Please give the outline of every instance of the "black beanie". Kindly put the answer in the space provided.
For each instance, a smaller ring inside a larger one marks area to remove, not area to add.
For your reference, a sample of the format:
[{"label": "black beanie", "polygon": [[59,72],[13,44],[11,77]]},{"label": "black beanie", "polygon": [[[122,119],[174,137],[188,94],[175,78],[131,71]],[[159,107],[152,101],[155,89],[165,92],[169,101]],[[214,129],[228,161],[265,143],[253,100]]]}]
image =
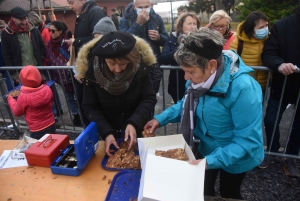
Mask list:
[{"label": "black beanie", "polygon": [[23,8],[19,7],[13,7],[15,8],[11,9],[10,14],[11,12],[11,17],[15,18],[20,19],[24,18],[28,16],[28,14]]},{"label": "black beanie", "polygon": [[136,43],[136,39],[130,34],[123,32],[118,31],[114,31],[106,34],[102,36],[100,40],[95,44],[92,52],[93,54],[103,58],[118,58],[123,57],[130,53],[131,51],[134,47]]}]

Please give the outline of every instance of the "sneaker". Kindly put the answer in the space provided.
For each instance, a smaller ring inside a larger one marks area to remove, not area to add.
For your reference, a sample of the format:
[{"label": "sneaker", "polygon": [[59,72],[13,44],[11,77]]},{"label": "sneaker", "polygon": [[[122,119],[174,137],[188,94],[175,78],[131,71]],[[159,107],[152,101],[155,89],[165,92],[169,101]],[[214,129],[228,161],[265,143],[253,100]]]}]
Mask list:
[{"label": "sneaker", "polygon": [[56,118],[55,120],[55,124],[56,128],[60,128],[62,125]]},{"label": "sneaker", "polygon": [[269,165],[270,164],[274,164],[277,160],[275,156],[267,155],[265,155],[265,157],[263,161],[258,167],[258,168],[263,169],[267,168]]},{"label": "sneaker", "polygon": [[284,166],[285,164],[284,168],[285,174],[293,177],[300,177],[300,172],[298,168],[297,169],[296,159],[285,159],[284,162]]}]

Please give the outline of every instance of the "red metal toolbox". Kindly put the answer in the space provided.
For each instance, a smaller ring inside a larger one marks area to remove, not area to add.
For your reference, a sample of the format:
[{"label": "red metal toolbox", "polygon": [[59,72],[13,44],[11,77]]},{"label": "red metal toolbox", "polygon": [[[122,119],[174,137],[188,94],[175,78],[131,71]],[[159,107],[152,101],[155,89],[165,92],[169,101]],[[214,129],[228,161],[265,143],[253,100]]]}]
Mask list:
[{"label": "red metal toolbox", "polygon": [[27,150],[26,149],[25,154],[28,164],[33,166],[37,166],[50,167],[50,165],[54,160],[60,153],[63,150],[70,144],[68,135],[56,134],[46,134],[34,144]]}]

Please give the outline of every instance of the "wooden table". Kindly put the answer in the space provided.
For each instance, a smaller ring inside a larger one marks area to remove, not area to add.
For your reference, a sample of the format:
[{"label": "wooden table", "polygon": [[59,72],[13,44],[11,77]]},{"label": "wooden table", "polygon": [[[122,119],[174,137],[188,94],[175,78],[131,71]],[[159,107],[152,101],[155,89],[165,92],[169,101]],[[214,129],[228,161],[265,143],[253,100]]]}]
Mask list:
[{"label": "wooden table", "polygon": [[[5,169],[0,169],[0,201],[7,201],[10,197],[12,201],[27,201],[25,200],[34,201],[36,200],[41,201],[45,201],[49,200],[53,201],[68,200],[75,200],[82,201],[86,200],[90,201],[97,200],[104,200],[110,185],[108,183],[108,179],[112,180],[117,171],[108,171],[103,169],[100,164],[104,156],[104,142],[101,141],[95,155],[88,164],[80,176],[76,177],[72,176],[56,175],[52,173],[50,168],[40,167],[34,167],[30,168],[26,167],[9,168]],[[0,154],[2,154],[3,150],[11,150],[18,144],[19,140],[0,140]],[[106,175],[106,179],[102,178]]]}]

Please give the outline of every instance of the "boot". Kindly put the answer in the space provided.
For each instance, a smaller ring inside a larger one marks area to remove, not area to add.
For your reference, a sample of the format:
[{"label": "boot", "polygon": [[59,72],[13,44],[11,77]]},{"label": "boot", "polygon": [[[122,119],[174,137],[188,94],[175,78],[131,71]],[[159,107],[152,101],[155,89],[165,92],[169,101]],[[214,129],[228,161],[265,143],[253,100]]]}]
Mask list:
[{"label": "boot", "polygon": [[82,125],[81,120],[79,114],[75,114],[77,115],[74,115],[73,121],[73,125],[77,127],[82,127]]}]

